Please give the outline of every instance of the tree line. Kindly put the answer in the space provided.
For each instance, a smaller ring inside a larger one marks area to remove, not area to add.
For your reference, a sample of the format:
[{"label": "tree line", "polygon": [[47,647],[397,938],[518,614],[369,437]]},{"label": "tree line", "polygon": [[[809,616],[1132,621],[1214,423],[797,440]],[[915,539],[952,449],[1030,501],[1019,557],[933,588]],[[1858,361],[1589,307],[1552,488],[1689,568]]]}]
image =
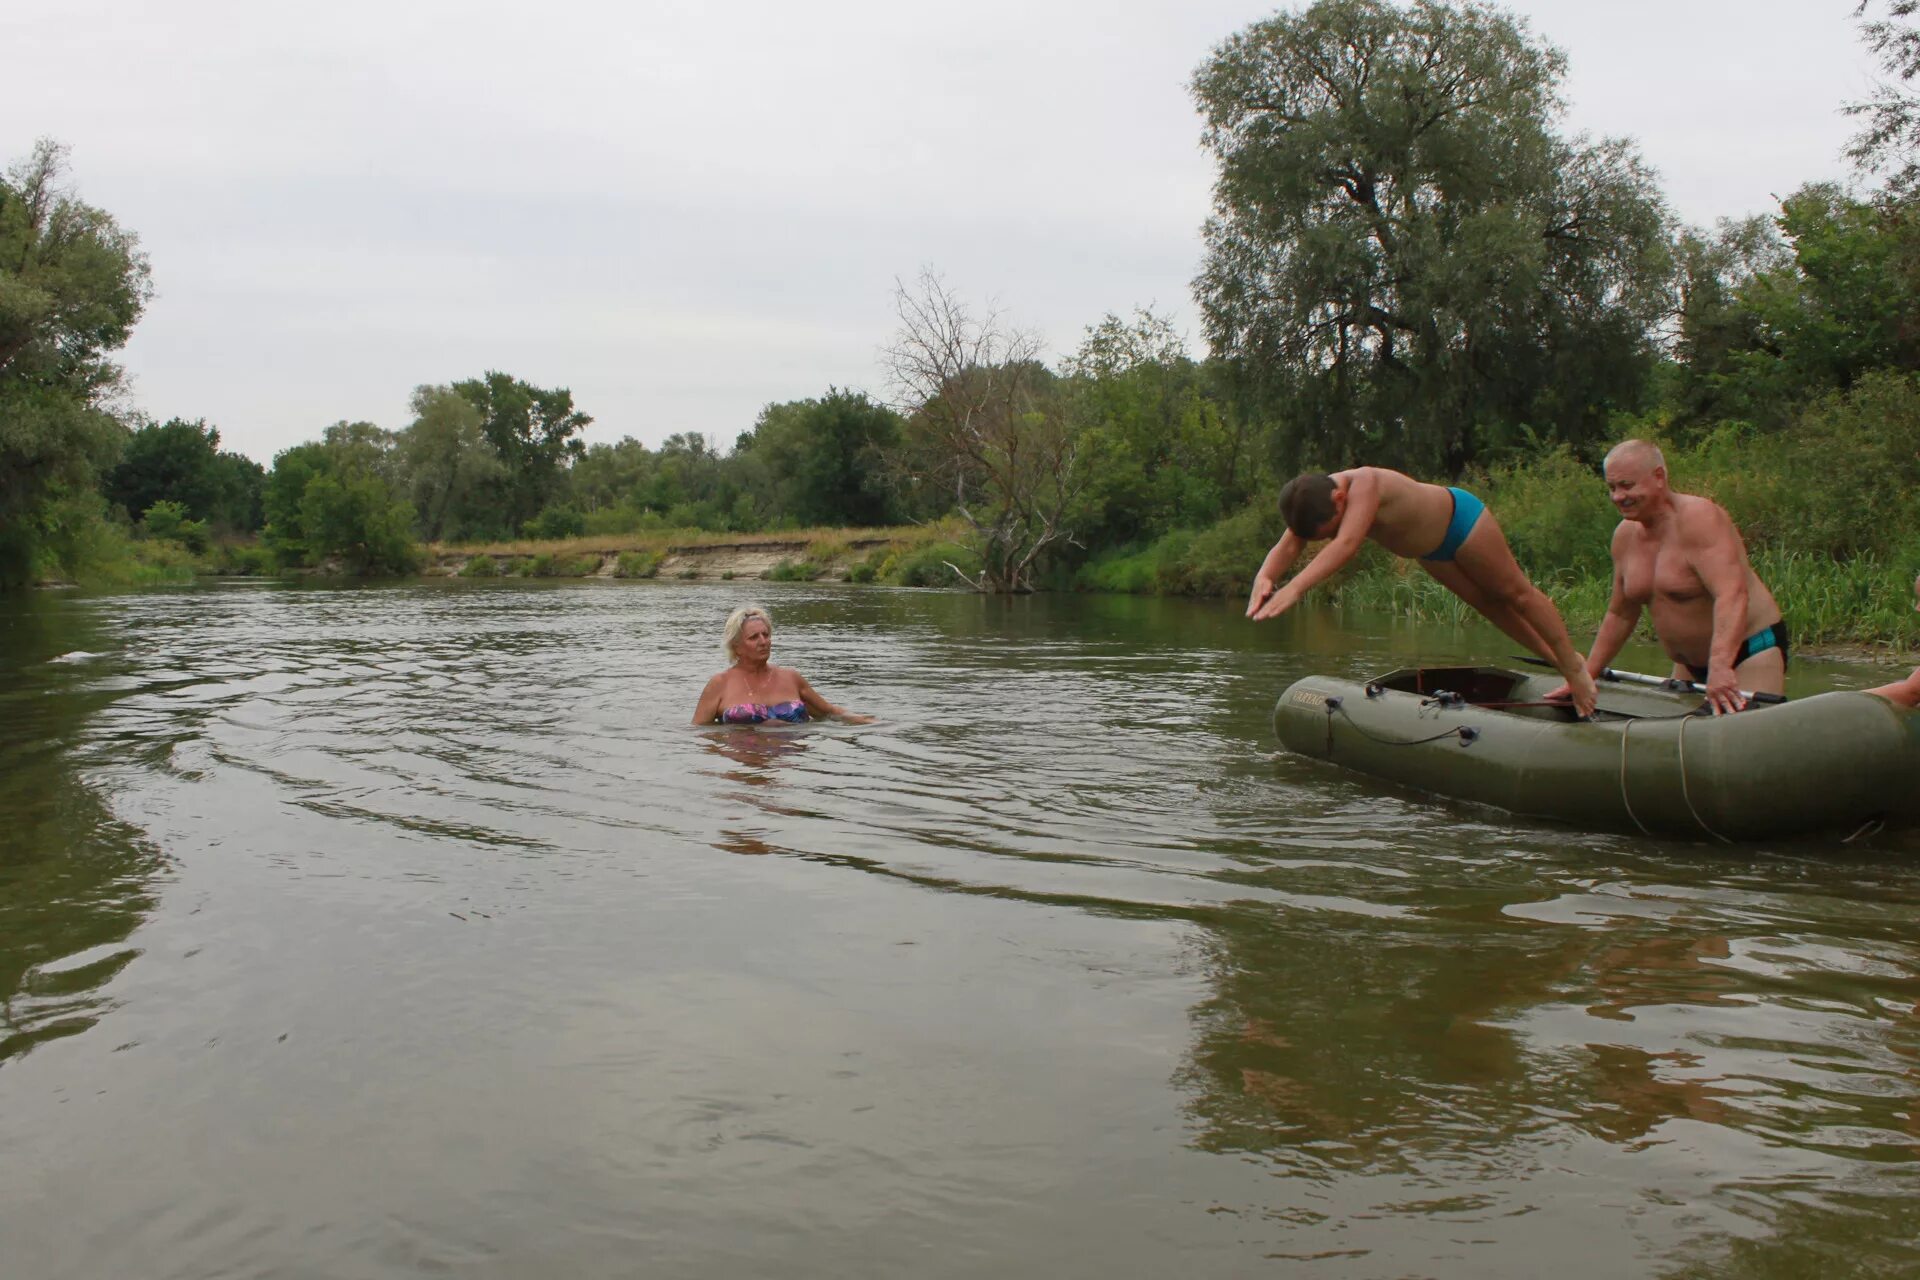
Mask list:
[{"label": "tree line", "polygon": [[[1862,1],[1859,32],[1890,78],[1869,100],[1846,106],[1861,122],[1855,184],[1808,183],[1767,215],[1682,226],[1631,140],[1570,136],[1563,129],[1566,58],[1501,8],[1436,0],[1323,0],[1233,33],[1202,62],[1190,85],[1218,176],[1194,289],[1208,354],[1197,358],[1166,318],[1146,310],[1090,324],[1077,350],[1050,362],[1032,335],[926,272],[898,286],[881,394],[831,387],[819,397],[769,405],[725,447],[698,434],[585,446],[586,415],[565,388],[543,389],[501,372],[416,389],[405,425],[339,422],[263,467],[220,449],[218,429],[203,422],[129,423],[113,413],[119,373],[106,356],[126,339],[150,292],[150,268],[132,235],[61,187],[62,150],[44,142],[0,184],[0,580],[55,574],[100,527],[191,544],[256,534],[262,557],[371,573],[405,570],[422,542],[616,534],[666,528],[741,531],[807,526],[879,526],[957,517],[965,531],[953,572],[985,591],[1077,584],[1233,591],[1253,568],[1237,561],[1271,534],[1271,492],[1295,470],[1375,463],[1438,479],[1590,464],[1622,433],[1655,435],[1682,449],[1746,450],[1819,488],[1815,456],[1861,394],[1903,422],[1920,362],[1920,116],[1909,87],[1920,66],[1915,0]],[[1920,480],[1900,430],[1854,441],[1889,484]],[[1900,510],[1883,521],[1873,555],[1920,554],[1920,516]]]}]

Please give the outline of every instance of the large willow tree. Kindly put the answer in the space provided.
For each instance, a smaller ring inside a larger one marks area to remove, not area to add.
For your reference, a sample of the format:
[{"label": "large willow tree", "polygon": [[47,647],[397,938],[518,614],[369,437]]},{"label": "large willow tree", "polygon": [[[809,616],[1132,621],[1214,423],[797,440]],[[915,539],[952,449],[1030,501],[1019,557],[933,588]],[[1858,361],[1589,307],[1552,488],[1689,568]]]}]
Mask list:
[{"label": "large willow tree", "polygon": [[121,370],[105,356],[125,343],[150,294],[149,268],[134,236],[103,211],[78,201],[63,185],[66,149],[45,139],[0,179],[0,589],[30,581],[44,545],[67,515],[58,508],[61,496],[90,492],[98,471],[113,461],[126,431],[107,408],[121,384]]},{"label": "large willow tree", "polygon": [[1280,462],[1377,463],[1448,476],[1512,443],[1536,437],[1584,444],[1603,434],[1611,411],[1638,406],[1646,390],[1659,326],[1671,310],[1669,221],[1651,175],[1626,142],[1561,138],[1555,131],[1564,58],[1499,9],[1419,0],[1405,9],[1382,0],[1327,0],[1260,22],[1227,40],[1197,73],[1193,86],[1219,172],[1197,293],[1216,354],[1242,363],[1283,428]]}]

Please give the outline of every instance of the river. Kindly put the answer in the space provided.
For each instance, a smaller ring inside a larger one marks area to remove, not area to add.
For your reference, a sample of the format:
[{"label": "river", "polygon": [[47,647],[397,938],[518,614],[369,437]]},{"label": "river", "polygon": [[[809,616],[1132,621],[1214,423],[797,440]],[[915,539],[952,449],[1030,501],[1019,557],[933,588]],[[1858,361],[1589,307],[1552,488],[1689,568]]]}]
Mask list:
[{"label": "river", "polygon": [[[1429,800],[1278,752],[1267,715],[1292,678],[1509,652],[1500,636],[1313,609],[1255,628],[1232,604],[1094,596],[1015,599],[816,584],[450,582],[357,589],[240,582],[118,595],[0,600],[0,1275],[56,1277],[755,1276],[1818,1276],[1911,1274],[1920,1264],[1920,842],[1728,848],[1585,833]],[[685,724],[731,608],[753,598],[773,609],[776,657],[874,725],[698,730]],[[1798,663],[1793,691],[1879,682],[1888,668]]]}]

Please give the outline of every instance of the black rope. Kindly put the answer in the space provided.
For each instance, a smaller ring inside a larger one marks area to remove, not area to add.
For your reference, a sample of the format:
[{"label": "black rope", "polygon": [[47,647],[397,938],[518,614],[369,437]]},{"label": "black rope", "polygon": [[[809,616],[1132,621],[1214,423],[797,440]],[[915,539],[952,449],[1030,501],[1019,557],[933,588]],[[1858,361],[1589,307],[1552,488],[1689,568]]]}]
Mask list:
[{"label": "black rope", "polygon": [[1380,744],[1398,746],[1419,745],[1453,737],[1459,738],[1464,742],[1471,742],[1479,733],[1473,726],[1456,726],[1428,737],[1409,740],[1392,739],[1372,734],[1359,724],[1342,705],[1330,704],[1327,709],[1328,737],[1328,752],[1330,756],[1332,745],[1332,717],[1337,712],[1343,715],[1354,731],[1364,738]]}]

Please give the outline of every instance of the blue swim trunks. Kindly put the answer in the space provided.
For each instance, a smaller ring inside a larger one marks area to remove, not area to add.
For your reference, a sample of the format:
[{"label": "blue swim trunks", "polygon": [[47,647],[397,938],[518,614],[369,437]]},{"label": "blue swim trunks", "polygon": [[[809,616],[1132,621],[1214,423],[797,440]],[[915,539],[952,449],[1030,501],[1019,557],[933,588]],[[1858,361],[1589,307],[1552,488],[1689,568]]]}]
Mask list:
[{"label": "blue swim trunks", "polygon": [[1450,487],[1453,505],[1451,518],[1443,540],[1434,551],[1422,557],[1425,561],[1450,562],[1472,531],[1485,508],[1484,503],[1469,491],[1456,487]]}]

